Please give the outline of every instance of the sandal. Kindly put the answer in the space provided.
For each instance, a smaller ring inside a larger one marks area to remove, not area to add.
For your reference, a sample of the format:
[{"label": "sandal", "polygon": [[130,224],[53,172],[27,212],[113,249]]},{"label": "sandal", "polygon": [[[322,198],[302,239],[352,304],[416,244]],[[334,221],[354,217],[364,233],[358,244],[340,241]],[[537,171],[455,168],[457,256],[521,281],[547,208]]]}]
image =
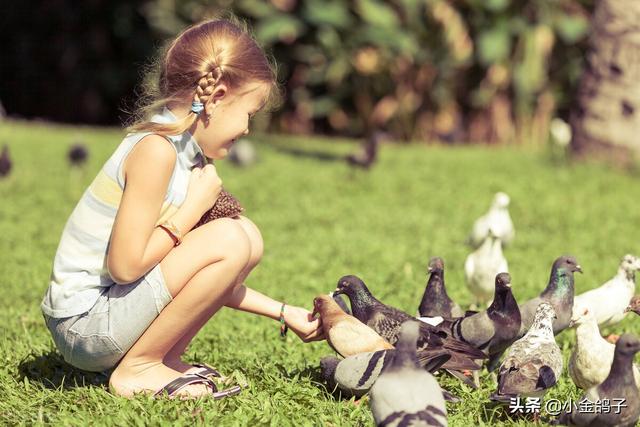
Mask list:
[{"label": "sandal", "polygon": [[215,400],[238,394],[242,390],[238,385],[218,392],[218,386],[208,377],[195,372],[191,374],[187,374],[172,381],[154,394],[153,396],[156,397],[162,396],[166,393],[170,397],[175,397],[177,392],[190,385],[199,384],[204,384],[211,389],[211,395]]}]

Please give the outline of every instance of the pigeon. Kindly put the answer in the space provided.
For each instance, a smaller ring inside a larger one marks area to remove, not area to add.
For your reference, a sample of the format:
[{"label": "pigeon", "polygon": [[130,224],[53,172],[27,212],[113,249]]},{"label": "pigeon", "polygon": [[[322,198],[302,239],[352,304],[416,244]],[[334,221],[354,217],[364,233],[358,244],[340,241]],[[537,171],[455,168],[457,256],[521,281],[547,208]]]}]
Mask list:
[{"label": "pigeon", "polygon": [[247,138],[242,138],[234,143],[230,149],[229,153],[227,158],[234,164],[241,167],[246,167],[251,166],[257,162],[257,156],[256,151],[253,144]]},{"label": "pigeon", "polygon": [[553,330],[556,335],[568,327],[572,316],[574,297],[574,272],[578,272],[583,273],[581,268],[574,256],[567,255],[557,258],[553,264],[548,284],[546,288],[539,296],[528,301],[520,305],[521,318],[522,322],[520,336],[524,335],[532,323],[537,308],[542,301],[549,302],[554,308],[557,317],[553,324]]},{"label": "pigeon", "polygon": [[391,361],[384,368],[370,390],[370,405],[377,426],[447,426],[447,419],[445,401],[441,388],[435,378],[425,370],[419,367],[416,355],[416,346],[420,333],[421,323],[414,321],[408,321],[402,324],[396,350]]},{"label": "pigeon", "polygon": [[[332,390],[337,388],[345,397],[360,397],[367,393],[378,377],[382,369],[393,359],[393,355],[396,350],[381,350],[374,352],[361,353],[342,359],[330,356],[322,358],[320,362],[322,376]],[[429,372],[437,371],[451,356],[443,354],[434,357],[423,351],[417,351],[418,365]]]},{"label": "pigeon", "polygon": [[419,316],[424,317],[433,317],[440,316],[444,318],[454,318],[463,316],[464,313],[458,304],[451,300],[446,291],[444,279],[444,263],[442,259],[438,257],[430,258],[428,269],[430,276],[423,295],[418,311]]},{"label": "pigeon", "polygon": [[2,149],[0,156],[0,177],[4,177],[8,176],[11,170],[12,166],[12,162],[10,158],[8,145],[5,144]]},{"label": "pigeon", "polygon": [[638,315],[640,315],[640,295],[633,296],[628,306],[625,310],[625,313],[629,312],[633,312],[637,314]]},{"label": "pigeon", "polygon": [[634,294],[635,290],[635,275],[636,271],[640,270],[640,259],[633,255],[627,254],[622,259],[619,265],[617,273],[614,277],[599,287],[586,292],[575,297],[574,301],[573,310],[574,315],[581,313],[587,308],[593,317],[594,316],[599,326],[609,326],[619,322],[624,318],[625,310]]},{"label": "pigeon", "polygon": [[497,238],[501,241],[503,245],[507,246],[513,241],[515,234],[514,226],[508,210],[510,199],[508,195],[502,192],[495,193],[490,209],[486,214],[476,220],[468,240],[473,247],[477,247],[482,244],[489,234],[491,230]]},{"label": "pigeon", "polygon": [[549,388],[556,384],[562,372],[563,366],[563,360],[562,353],[554,338],[552,323],[555,316],[555,312],[552,305],[543,301],[537,308],[532,326],[524,337],[518,340],[510,347],[505,358],[500,367],[498,375],[498,387],[496,392],[489,397],[492,401],[509,402],[511,398],[520,396],[531,397],[542,397]]},{"label": "pigeon", "polygon": [[69,161],[72,166],[79,166],[83,165],[86,161],[88,157],[88,150],[82,143],[77,143],[70,147],[67,156]]},{"label": "pigeon", "polygon": [[598,403],[604,410],[599,411],[595,410],[580,411],[577,407],[572,408],[571,412],[565,412],[558,419],[553,420],[552,424],[559,425],[585,426],[596,427],[619,426],[635,426],[640,416],[640,391],[634,382],[633,373],[633,357],[640,349],[640,340],[632,334],[623,334],[615,345],[614,355],[609,374],[602,383],[587,390],[579,402],[590,401],[592,409]]},{"label": "pigeon", "polygon": [[372,329],[354,317],[345,313],[337,304],[332,297],[325,295],[320,295],[314,299],[314,307],[312,316],[320,314],[322,325],[328,342],[334,350],[344,357],[360,353],[395,348],[379,335]]},{"label": "pigeon", "polygon": [[378,147],[381,140],[385,138],[386,134],[380,131],[374,131],[368,139],[364,142],[360,152],[346,156],[346,160],[349,165],[366,169],[369,169],[375,162],[377,158]]},{"label": "pigeon", "polygon": [[[588,309],[584,309],[583,312],[572,317],[570,326],[576,326],[576,343],[570,358],[568,368],[570,376],[577,387],[587,390],[598,385],[604,381],[609,373],[614,356],[615,345],[609,342],[601,336],[596,319]],[[640,371],[635,364],[633,369],[636,385],[640,387]]]},{"label": "pigeon", "polygon": [[[393,307],[385,305],[374,297],[361,279],[356,276],[350,275],[340,278],[334,294],[346,294],[350,301],[353,315],[359,320],[373,329],[391,344],[395,344],[398,340],[401,324],[406,321],[416,319],[404,312]],[[444,365],[444,369],[459,370],[475,370],[480,368],[473,360],[486,358],[483,352],[470,345],[454,339],[445,332],[420,321],[420,336],[418,340],[418,349],[427,351],[434,355],[439,354],[448,354],[452,357]]]},{"label": "pigeon", "polygon": [[344,300],[341,295],[333,295],[333,292],[329,294],[343,311],[348,314],[350,315],[352,314],[350,308],[349,308]]},{"label": "pigeon", "polygon": [[490,301],[494,291],[494,283],[496,275],[503,272],[508,272],[508,264],[503,254],[501,242],[494,232],[490,230],[488,235],[479,247],[466,258],[465,265],[465,276],[469,289],[475,296],[477,300],[486,303]]},{"label": "pigeon", "polygon": [[490,365],[492,359],[499,356],[517,339],[521,322],[520,311],[511,289],[511,276],[507,273],[500,273],[495,278],[495,291],[494,300],[487,310],[450,321],[445,321],[442,326],[448,328],[452,336],[481,350],[490,357]]}]

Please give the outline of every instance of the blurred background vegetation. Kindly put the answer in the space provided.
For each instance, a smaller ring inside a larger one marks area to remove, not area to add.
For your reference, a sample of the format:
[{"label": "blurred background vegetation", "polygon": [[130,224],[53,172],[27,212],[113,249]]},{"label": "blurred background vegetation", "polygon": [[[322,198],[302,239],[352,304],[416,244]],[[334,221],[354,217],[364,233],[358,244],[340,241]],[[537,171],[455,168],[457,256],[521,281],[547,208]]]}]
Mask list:
[{"label": "blurred background vegetation", "polygon": [[0,69],[0,101],[9,115],[77,123],[116,124],[124,122],[135,102],[135,88],[140,82],[143,69],[163,40],[172,37],[187,25],[228,9],[250,24],[259,42],[276,58],[286,97],[283,107],[261,123],[261,128],[286,133],[361,136],[383,126],[399,140],[422,140],[452,142],[545,142],[550,119],[557,116],[567,119],[583,70],[594,0],[237,0],[211,0],[85,1],[55,0],[4,3],[0,14],[2,49]]}]

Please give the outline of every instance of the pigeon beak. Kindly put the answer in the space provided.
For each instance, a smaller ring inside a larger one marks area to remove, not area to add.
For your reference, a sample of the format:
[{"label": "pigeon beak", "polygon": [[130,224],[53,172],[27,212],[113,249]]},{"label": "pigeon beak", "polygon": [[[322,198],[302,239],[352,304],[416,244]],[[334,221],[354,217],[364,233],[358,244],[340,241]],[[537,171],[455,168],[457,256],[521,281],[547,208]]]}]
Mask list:
[{"label": "pigeon beak", "polygon": [[507,283],[505,283],[505,285],[507,288],[511,288],[512,286],[513,285],[509,282]]},{"label": "pigeon beak", "polygon": [[624,313],[627,313],[631,311],[632,309],[630,305],[628,306],[624,309]]},{"label": "pigeon beak", "polygon": [[583,273],[583,271],[580,265],[576,265],[576,271],[582,273]]},{"label": "pigeon beak", "polygon": [[576,322],[574,319],[572,319],[569,321],[568,328],[571,328],[575,326]]},{"label": "pigeon beak", "polygon": [[336,288],[336,289],[332,294],[331,296],[334,297],[334,296],[343,294],[343,293],[342,289],[338,288]]},{"label": "pigeon beak", "polygon": [[428,267],[427,270],[428,273],[432,273],[433,272],[433,268],[432,267]]}]

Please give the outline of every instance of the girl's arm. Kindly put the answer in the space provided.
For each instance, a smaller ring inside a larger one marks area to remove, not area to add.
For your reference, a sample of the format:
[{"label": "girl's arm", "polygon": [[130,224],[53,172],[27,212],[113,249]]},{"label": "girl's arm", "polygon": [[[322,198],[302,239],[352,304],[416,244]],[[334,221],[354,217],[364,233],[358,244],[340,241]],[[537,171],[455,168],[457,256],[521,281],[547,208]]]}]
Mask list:
[{"label": "girl's arm", "polygon": [[[243,285],[235,289],[233,293],[227,302],[225,306],[232,308],[268,317],[275,320],[279,319],[282,303]],[[310,311],[300,307],[286,305],[284,314],[285,322],[289,328],[301,338],[305,342],[317,340],[324,338],[321,326],[319,319],[313,319]]]},{"label": "girl's arm", "polygon": [[[158,135],[149,135],[136,144],[126,159],[124,166],[125,187],[113,227],[107,259],[107,266],[112,279],[119,284],[130,283],[142,276],[162,260],[173,247],[173,240],[164,230],[155,227],[176,161],[176,152],[166,139]],[[170,220],[184,233],[192,228],[199,219],[198,213],[185,203]]]}]

